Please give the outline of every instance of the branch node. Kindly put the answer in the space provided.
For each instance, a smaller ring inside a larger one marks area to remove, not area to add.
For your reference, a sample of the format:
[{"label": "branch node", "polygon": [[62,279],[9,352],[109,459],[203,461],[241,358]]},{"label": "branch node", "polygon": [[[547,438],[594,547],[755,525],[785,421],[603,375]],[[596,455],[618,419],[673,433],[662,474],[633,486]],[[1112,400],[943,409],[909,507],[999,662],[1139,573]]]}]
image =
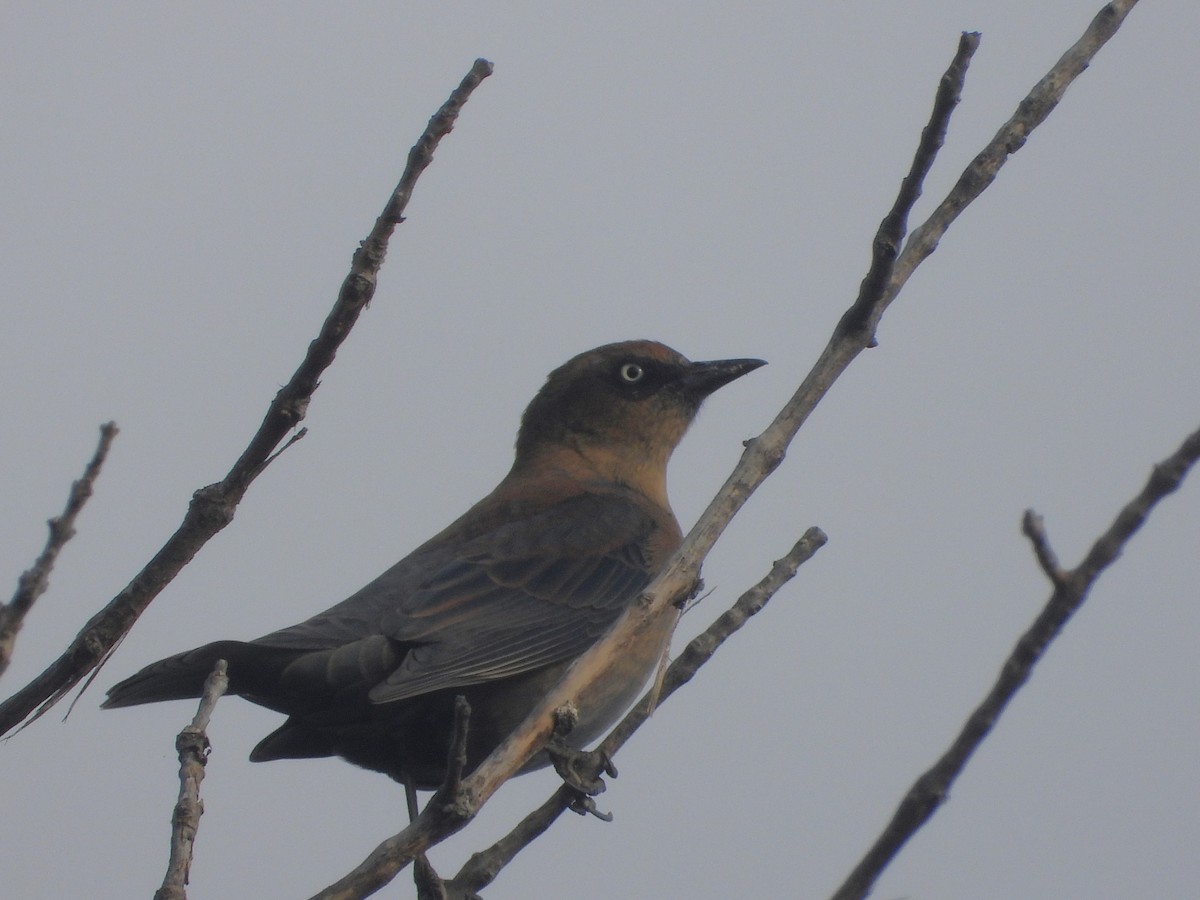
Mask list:
[{"label": "branch node", "polygon": [[1022,532],[1030,541],[1041,569],[1055,587],[1060,589],[1067,583],[1070,573],[1065,572],[1060,566],[1056,554],[1050,545],[1042,517],[1029,508],[1024,514],[1022,520]]},{"label": "branch node", "polygon": [[562,739],[575,730],[575,726],[579,724],[579,708],[573,703],[567,702],[554,711],[554,734]]},{"label": "branch node", "polygon": [[175,745],[180,765],[179,773],[180,789],[172,815],[172,832],[169,864],[162,885],[154,896],[156,900],[180,900],[184,897],[193,855],[194,844],[204,806],[199,793],[211,747],[206,731],[215,705],[228,686],[227,665],[225,660],[218,660],[205,682],[202,695],[194,718],[176,737]]}]

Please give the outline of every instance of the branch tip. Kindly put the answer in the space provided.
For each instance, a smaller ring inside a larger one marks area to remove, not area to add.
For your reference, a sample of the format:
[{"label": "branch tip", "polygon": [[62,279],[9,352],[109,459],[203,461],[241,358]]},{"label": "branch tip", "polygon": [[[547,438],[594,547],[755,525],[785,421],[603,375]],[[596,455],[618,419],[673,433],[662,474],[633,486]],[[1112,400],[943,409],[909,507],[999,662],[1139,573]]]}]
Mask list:
[{"label": "branch tip", "polygon": [[[100,425],[100,435],[95,449],[80,478],[72,482],[63,512],[47,521],[48,535],[45,545],[33,565],[20,576],[13,596],[7,604],[0,604],[0,676],[7,669],[17,637],[26,617],[40,596],[48,589],[50,575],[63,547],[76,534],[75,521],[93,492],[93,488],[119,429],[113,420]],[[0,727],[0,735],[10,729]]]},{"label": "branch tip", "polygon": [[1057,557],[1050,544],[1044,525],[1043,517],[1028,508],[1022,518],[1022,532],[1030,541],[1039,565],[1044,573],[1055,587],[1062,586],[1069,575],[1061,569]]}]

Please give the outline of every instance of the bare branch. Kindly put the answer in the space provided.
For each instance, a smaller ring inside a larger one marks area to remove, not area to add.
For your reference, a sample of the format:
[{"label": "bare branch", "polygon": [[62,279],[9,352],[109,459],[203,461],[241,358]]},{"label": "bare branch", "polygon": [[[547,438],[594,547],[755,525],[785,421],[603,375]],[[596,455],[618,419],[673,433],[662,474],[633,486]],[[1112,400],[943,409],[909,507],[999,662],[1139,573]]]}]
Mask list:
[{"label": "bare branch", "polygon": [[180,792],[173,812],[171,847],[168,868],[161,887],[154,893],[154,900],[186,900],[186,888],[199,821],[204,809],[198,793],[211,747],[206,730],[217,701],[225,692],[228,686],[226,660],[219,660],[206,680],[197,712],[191,723],[182,730],[175,741],[180,764]]},{"label": "bare branch", "polygon": [[895,262],[906,233],[908,216],[921,194],[924,180],[944,142],[951,114],[959,102],[967,68],[980,40],[979,34],[963,32],[954,59],[940,81],[929,123],[924,128],[908,174],[903,180],[894,205],[880,225],[872,246],[872,263],[861,284],[858,297],[839,324],[838,332],[867,334],[866,346],[875,347],[875,329],[887,303],[882,299],[893,275]]},{"label": "bare branch", "polygon": [[[833,900],[854,900],[867,896],[875,880],[905,843],[927,821],[946,798],[950,788],[982,741],[986,738],[1012,698],[1031,676],[1032,670],[1073,614],[1081,607],[1099,574],[1114,561],[1157,503],[1179,487],[1188,471],[1200,458],[1200,429],[1190,435],[1173,455],[1155,467],[1144,489],[1120,511],[1112,525],[1094,544],[1079,566],[1054,580],[1054,591],[1041,613],[1016,644],[988,695],[975,709],[946,753],[912,785],[887,827],[835,895]],[[1039,565],[1047,568],[1039,550]]]},{"label": "bare branch", "polygon": [[703,632],[692,640],[668,668],[656,698],[649,691],[600,744],[600,751],[614,756],[633,734],[652,715],[656,700],[659,705],[690,680],[696,673],[716,652],[723,643],[765,607],[769,601],[829,539],[819,527],[809,527],[784,557],[775,561],[767,575],[739,597],[737,601]]},{"label": "bare branch", "polygon": [[48,521],[49,534],[43,550],[31,568],[21,574],[12,600],[7,604],[0,604],[0,676],[5,672],[9,664],[17,635],[28,613],[49,584],[49,577],[61,548],[75,535],[74,526],[75,520],[92,493],[94,484],[119,429],[113,421],[101,426],[98,444],[80,479],[73,482],[63,513]]},{"label": "bare branch", "polygon": [[[611,758],[650,717],[655,709],[677,689],[688,682],[729,637],[766,606],[769,601],[828,540],[820,528],[809,528],[784,557],[776,561],[767,575],[754,586],[740,596],[733,606],[719,617],[702,633],[692,640],[667,669],[661,684],[649,690],[599,745],[599,758]],[[570,808],[577,795],[569,786],[563,785],[543,804],[524,818],[510,833],[490,847],[473,855],[447,886],[460,893],[450,895],[468,897],[487,886],[516,855],[549,828],[566,809]]]},{"label": "bare branch", "polygon": [[402,831],[381,843],[361,864],[342,878],[314,895],[310,900],[355,900],[368,896],[387,884],[410,862],[434,843],[458,831],[468,823],[469,817],[454,817],[441,814],[447,807],[439,804],[427,804],[419,817]]},{"label": "bare branch", "polygon": [[287,384],[278,392],[256,434],[223,480],[196,491],[181,526],[134,579],[86,624],[65,652],[29,684],[0,705],[0,734],[6,733],[31,715],[40,716],[92,670],[100,666],[156,596],[196,554],[209,539],[231,522],[236,508],[253,479],[262,471],[279,443],[303,418],[319,380],[373,295],[390,236],[400,221],[419,174],[427,167],[440,140],[451,131],[462,105],[493,68],[486,60],[479,60],[434,116],[408,155],[407,167],[370,234],[354,254],[350,271],[317,338],[310,344],[306,356]]},{"label": "bare branch", "polygon": [[1020,103],[1013,115],[966,168],[953,188],[925,223],[915,228],[897,262],[884,296],[883,305],[889,305],[920,263],[933,253],[948,227],[992,182],[1009,157],[1022,147],[1032,131],[1045,120],[1061,100],[1070,84],[1086,69],[1095,55],[1116,32],[1137,0],[1115,0],[1102,7],[1082,36],[1057,62]]},{"label": "bare branch", "polygon": [[458,892],[454,896],[471,897],[495,880],[501,870],[521,851],[547,830],[570,807],[577,796],[577,792],[564,783],[540,806],[528,814],[505,836],[485,850],[473,854],[447,886]]},{"label": "bare branch", "polygon": [[[795,574],[796,570],[826,542],[823,532],[811,527],[784,558],[776,562],[767,576],[745,594],[705,632],[693,640],[666,673],[662,695],[655,697],[651,690],[601,744],[601,751],[615,752],[648,717],[652,702],[665,700],[677,687],[687,682],[728,636],[764,607],[771,596]],[[385,885],[412,860],[427,848],[465,825],[479,808],[430,803],[410,827],[379,845],[367,859],[339,881],[313,896],[312,900],[355,900],[369,895]],[[501,869],[543,832],[578,798],[578,792],[564,784],[543,804],[524,818],[510,833],[489,848],[473,855],[454,878],[444,883],[449,898],[469,898],[494,880]],[[460,795],[461,803],[472,798]]]}]

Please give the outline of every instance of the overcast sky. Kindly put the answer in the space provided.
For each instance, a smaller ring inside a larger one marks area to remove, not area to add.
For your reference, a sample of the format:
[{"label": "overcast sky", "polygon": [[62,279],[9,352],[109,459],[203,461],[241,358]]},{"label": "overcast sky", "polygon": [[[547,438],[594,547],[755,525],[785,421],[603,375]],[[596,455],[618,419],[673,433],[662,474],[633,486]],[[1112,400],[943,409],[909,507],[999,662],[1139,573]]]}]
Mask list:
[{"label": "overcast sky", "polygon": [[[757,355],[772,364],[714,395],[673,461],[670,494],[686,528],[808,369],[864,274],[874,228],[891,203],[962,29],[984,34],[947,142],[915,215],[919,221],[1099,8],[1099,0],[720,4],[7,4],[0,22],[0,264],[6,301],[0,338],[0,571],[11,585],[30,563],[108,418],[122,428],[99,485],[24,632],[0,693],[15,691],[51,661],[97,608],[123,587],[180,521],[192,491],[223,476],[300,359],[423,126],[478,55],[496,62],[418,186],[370,306],[315,395],[307,435],[255,482],[234,520],[152,605],[64,725],[65,705],[0,747],[0,839],[5,897],[149,897],[163,876],[177,779],[174,736],[195,712],[189,701],[101,713],[103,690],[151,660],[216,638],[249,638],[305,618],[356,590],[486,493],[508,468],[518,416],[549,370],[582,349],[622,338],[659,338],[694,359]],[[877,834],[903,792],[949,742],[1049,593],[1018,526],[1025,507],[1038,509],[1064,562],[1073,565],[1160,460],[1200,423],[1198,112],[1200,3],[1145,2],[887,311],[876,348],[853,363],[705,566],[711,597],[683,619],[682,638],[698,632],[815,523],[831,542],[619,755],[620,776],[599,801],[614,823],[567,816],[502,874],[487,898],[827,897]],[[1200,881],[1200,486],[1195,479],[1163,504],[1067,628],[937,815],[878,883],[878,898],[1185,897]],[[190,898],[304,897],[338,877],[404,824],[403,793],[383,777],[332,759],[249,764],[246,754],[280,717],[232,697],[217,707]],[[553,790],[546,771],[507,784],[471,827],[431,855],[447,876]],[[383,896],[414,895],[406,872]]]}]

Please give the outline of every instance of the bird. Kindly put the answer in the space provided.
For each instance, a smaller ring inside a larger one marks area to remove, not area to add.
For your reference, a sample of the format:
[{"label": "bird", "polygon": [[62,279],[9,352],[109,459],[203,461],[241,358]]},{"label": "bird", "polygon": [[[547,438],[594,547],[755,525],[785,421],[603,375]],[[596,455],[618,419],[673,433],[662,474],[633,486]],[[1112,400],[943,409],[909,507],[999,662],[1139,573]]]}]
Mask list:
[{"label": "bird", "polygon": [[[153,663],[108,690],[105,708],[198,697],[217,660],[227,660],[229,693],[288,716],[285,722],[253,747],[251,761],[333,756],[387,775],[411,789],[436,789],[446,777],[457,695],[466,698],[471,710],[466,739],[467,771],[472,770],[514,729],[559,680],[571,663],[596,642],[655,576],[683,539],[666,492],[667,463],[708,394],[762,365],[762,359],[734,359],[694,362],[656,340],[633,340],[605,345],[579,354],[551,372],[521,417],[512,468],[495,489],[456,520],[347,599],[297,624],[249,641],[220,640]],[[606,673],[575,699],[580,717],[565,742],[577,750],[601,735],[632,703],[664,655],[678,612],[670,607],[612,660]],[[543,752],[528,762],[522,772],[542,767],[549,761]]]}]

